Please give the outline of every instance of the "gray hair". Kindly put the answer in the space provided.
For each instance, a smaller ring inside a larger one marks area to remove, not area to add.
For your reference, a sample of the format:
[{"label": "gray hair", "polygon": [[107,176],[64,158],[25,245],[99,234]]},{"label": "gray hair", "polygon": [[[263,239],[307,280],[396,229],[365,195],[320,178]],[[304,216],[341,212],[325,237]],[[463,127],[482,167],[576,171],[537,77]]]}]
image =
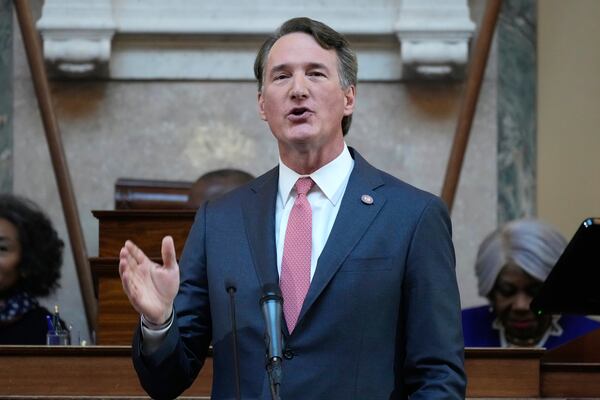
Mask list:
[{"label": "gray hair", "polygon": [[496,279],[503,267],[509,263],[513,263],[520,267],[531,276],[541,281],[545,280],[567,245],[565,238],[554,227],[535,219],[522,219],[509,222],[486,237],[479,248],[475,265],[476,274],[478,279],[478,289],[481,296],[488,297],[493,289]]},{"label": "gray hair", "polygon": [[[259,50],[254,63],[254,73],[258,83],[258,90],[262,91],[265,70],[268,55],[272,47],[278,39],[290,33],[301,32],[312,36],[321,47],[328,50],[335,49],[338,59],[338,72],[341,86],[344,90],[351,86],[357,87],[357,75],[358,65],[355,53],[351,48],[347,39],[341,34],[321,22],[304,17],[290,19],[283,23],[276,32],[267,38]],[[342,117],[342,130],[344,135],[348,134],[352,119],[352,115]]]}]

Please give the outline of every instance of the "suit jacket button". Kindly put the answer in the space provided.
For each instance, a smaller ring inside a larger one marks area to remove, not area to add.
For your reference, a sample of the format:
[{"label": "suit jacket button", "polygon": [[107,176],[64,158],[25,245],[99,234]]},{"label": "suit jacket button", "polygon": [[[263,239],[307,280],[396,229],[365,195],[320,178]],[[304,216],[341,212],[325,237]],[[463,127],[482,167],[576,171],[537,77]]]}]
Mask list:
[{"label": "suit jacket button", "polygon": [[292,350],[290,349],[285,349],[283,353],[283,357],[287,360],[291,360],[294,356],[294,354]]}]

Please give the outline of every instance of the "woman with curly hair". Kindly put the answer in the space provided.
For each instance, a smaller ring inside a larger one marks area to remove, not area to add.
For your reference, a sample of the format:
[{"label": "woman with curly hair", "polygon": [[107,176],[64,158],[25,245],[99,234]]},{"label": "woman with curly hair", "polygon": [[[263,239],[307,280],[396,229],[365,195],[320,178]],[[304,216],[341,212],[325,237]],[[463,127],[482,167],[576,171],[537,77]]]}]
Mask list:
[{"label": "woman with curly hair", "polygon": [[59,286],[60,273],[64,243],[58,236],[47,216],[32,202],[26,199],[6,194],[0,194],[0,344],[46,344],[46,335],[48,330],[47,317],[51,313],[37,302],[37,298],[48,296]]}]

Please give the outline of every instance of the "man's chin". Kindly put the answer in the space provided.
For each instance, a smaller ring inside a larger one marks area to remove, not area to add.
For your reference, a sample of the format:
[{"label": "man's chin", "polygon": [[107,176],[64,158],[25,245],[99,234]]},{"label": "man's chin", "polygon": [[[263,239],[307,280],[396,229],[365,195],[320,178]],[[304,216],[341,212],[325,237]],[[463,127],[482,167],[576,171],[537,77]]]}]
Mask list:
[{"label": "man's chin", "polygon": [[286,136],[292,141],[297,142],[306,142],[314,139],[317,135],[314,130],[307,124],[302,124],[294,127],[289,130]]},{"label": "man's chin", "polygon": [[314,134],[314,132],[306,130],[294,130],[286,133],[282,139],[290,146],[297,148],[310,147],[315,144],[318,140],[317,135]]}]

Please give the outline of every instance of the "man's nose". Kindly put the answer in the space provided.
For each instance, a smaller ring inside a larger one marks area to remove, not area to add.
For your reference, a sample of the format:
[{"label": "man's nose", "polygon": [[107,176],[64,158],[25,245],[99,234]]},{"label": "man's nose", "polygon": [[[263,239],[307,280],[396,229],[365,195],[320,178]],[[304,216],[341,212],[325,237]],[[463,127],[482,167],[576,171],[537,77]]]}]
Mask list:
[{"label": "man's nose", "polygon": [[292,81],[292,85],[290,94],[293,99],[302,99],[308,97],[308,89],[306,85],[306,81],[303,76],[298,75],[294,75]]}]

